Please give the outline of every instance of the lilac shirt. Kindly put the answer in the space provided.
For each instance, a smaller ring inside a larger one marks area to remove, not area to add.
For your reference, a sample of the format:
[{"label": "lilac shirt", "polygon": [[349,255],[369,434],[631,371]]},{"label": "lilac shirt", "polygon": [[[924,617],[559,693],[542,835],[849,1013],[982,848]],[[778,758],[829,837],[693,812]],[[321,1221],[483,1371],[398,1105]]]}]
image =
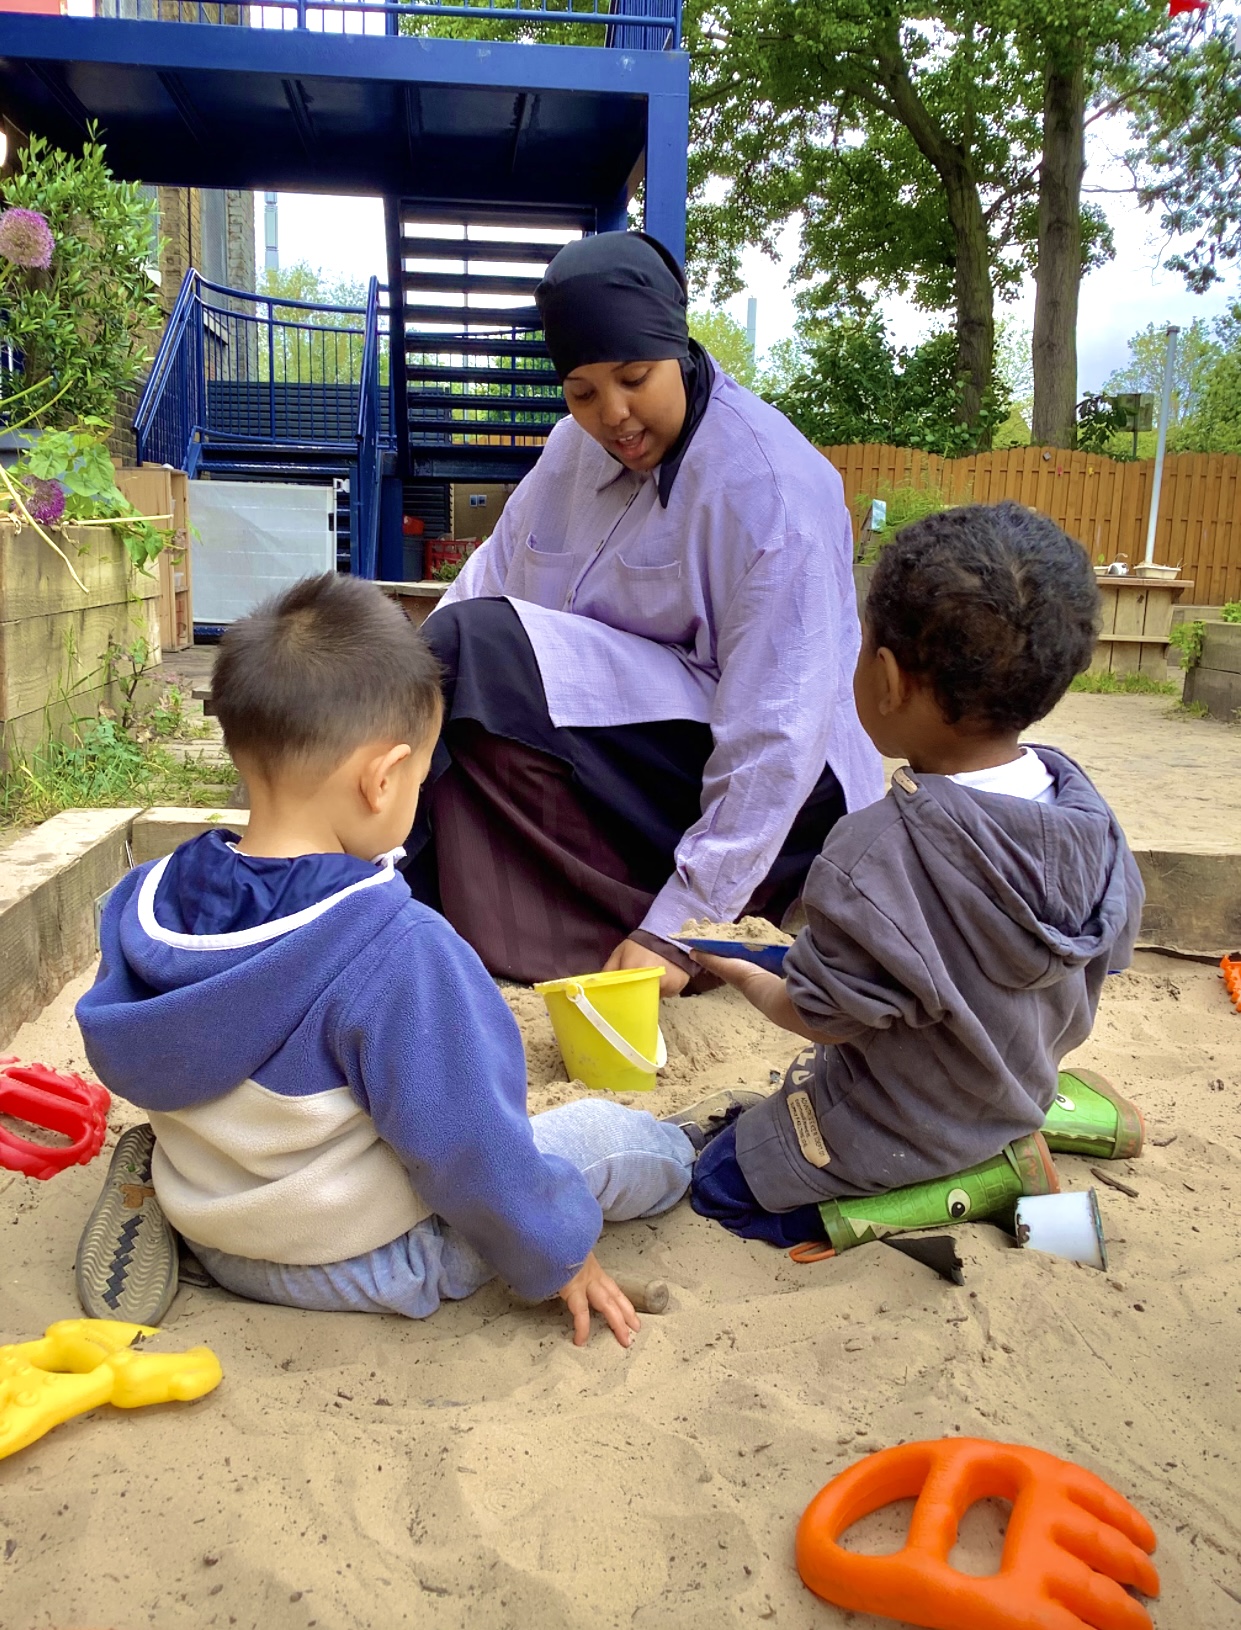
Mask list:
[{"label": "lilac shirt", "polygon": [[493,536],[472,557],[440,604],[488,595],[510,598],[534,649],[552,720],[559,727],[594,727],[672,719],[710,723],[715,745],[705,767],[701,818],[681,838],[672,875],[640,926],[658,937],[674,936],[690,916],[734,921],[768,871],[826,762],[837,775],[851,811],[883,796],[882,764],[856,718],[851,685],[860,639],[852,572],[852,532],[839,474],[783,416],[718,370],[711,400],[681,465],[666,510],[659,505],[655,480],[625,471],[569,417],[556,426],[537,465],[512,494]]}]

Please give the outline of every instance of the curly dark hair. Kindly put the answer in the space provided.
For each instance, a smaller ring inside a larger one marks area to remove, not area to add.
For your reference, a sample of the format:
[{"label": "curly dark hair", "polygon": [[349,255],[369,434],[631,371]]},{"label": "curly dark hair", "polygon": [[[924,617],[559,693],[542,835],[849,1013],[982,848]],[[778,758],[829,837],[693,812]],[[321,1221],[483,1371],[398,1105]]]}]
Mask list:
[{"label": "curly dark hair", "polygon": [[1012,501],[947,510],[904,527],[881,553],[866,603],[866,619],[875,647],[888,647],[901,668],[930,687],[949,724],[984,729],[1023,729],[1049,712],[1076,676],[1090,665],[1101,604],[1096,580],[1085,550],[1047,517]]}]

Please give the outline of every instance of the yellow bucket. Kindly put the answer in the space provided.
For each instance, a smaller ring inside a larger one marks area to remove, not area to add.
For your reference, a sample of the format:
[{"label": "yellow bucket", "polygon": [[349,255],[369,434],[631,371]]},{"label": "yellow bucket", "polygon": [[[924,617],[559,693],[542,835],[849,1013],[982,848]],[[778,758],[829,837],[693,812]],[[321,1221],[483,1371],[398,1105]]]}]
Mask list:
[{"label": "yellow bucket", "polygon": [[543,996],[569,1076],[591,1088],[621,1092],[649,1090],[656,1086],[656,1072],[666,1064],[666,1050],[659,1024],[659,986],[662,970],[657,967],[594,973],[536,984],[534,989]]}]

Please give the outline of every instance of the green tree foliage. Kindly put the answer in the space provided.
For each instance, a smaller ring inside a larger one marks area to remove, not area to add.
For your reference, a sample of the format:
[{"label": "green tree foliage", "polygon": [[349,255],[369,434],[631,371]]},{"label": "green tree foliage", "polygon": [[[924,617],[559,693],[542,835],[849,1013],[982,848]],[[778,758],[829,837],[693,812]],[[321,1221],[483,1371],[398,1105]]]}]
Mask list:
[{"label": "green tree foliage", "polygon": [[949,457],[973,451],[1008,411],[1002,383],[991,377],[982,409],[972,425],[963,421],[959,411],[961,386],[956,369],[956,341],[951,331],[940,332],[913,349],[895,348],[878,318],[839,314],[832,318],[803,322],[795,339],[774,348],[772,366],[759,385],[765,398],[787,415],[808,438],[820,446],[870,442],[918,448]]},{"label": "green tree foliage", "polygon": [[[364,335],[365,285],[352,280],[325,280],[322,274],[303,261],[279,268],[268,268],[260,275],[258,294],[272,297],[271,316],[276,327],[270,360],[264,337],[252,336],[255,352],[253,362],[255,377],[266,380],[273,366],[276,380],[289,383],[355,383],[360,381]],[[282,299],[321,306],[354,308],[352,312],[302,309],[298,306],[279,304]]]},{"label": "green tree foliage", "polygon": [[[587,46],[602,46],[604,42],[604,25],[587,23],[500,20],[490,17],[488,0],[459,0],[479,13],[478,20],[468,17],[442,17],[409,13],[400,17],[399,30],[403,35],[486,41],[502,40],[524,43],[563,44]],[[548,15],[563,15],[567,20],[574,12],[586,9],[572,0],[539,0]],[[607,12],[607,4],[602,2],[599,10]]]},{"label": "green tree foliage", "polygon": [[1141,93],[1134,97],[1136,135],[1139,139],[1128,159],[1142,181],[1141,201],[1156,214],[1167,233],[1189,239],[1189,247],[1167,262],[1182,273],[1190,287],[1200,292],[1223,276],[1221,269],[1241,256],[1241,32],[1236,19],[1213,6],[1182,34],[1180,48],[1165,56],[1152,46],[1141,51],[1129,64],[1129,80]]},{"label": "green tree foliage", "polygon": [[[1169,428],[1194,416],[1206,381],[1224,350],[1205,320],[1200,318],[1181,331],[1177,343]],[[1105,382],[1104,391],[1111,395],[1146,391],[1155,395],[1155,421],[1157,426],[1165,370],[1167,324],[1152,323],[1132,337],[1129,343],[1129,360],[1125,366],[1113,372]]]},{"label": "green tree foliage", "polygon": [[1220,353],[1203,378],[1193,411],[1178,431],[1176,441],[1178,450],[1204,452],[1241,453],[1241,303],[1234,302],[1229,313],[1213,325],[1213,337]]},{"label": "green tree foliage", "polygon": [[691,333],[717,361],[723,369],[741,384],[749,388],[754,388],[757,375],[755,360],[744,327],[723,311],[710,312],[692,309],[689,314],[689,325]]},{"label": "green tree foliage", "polygon": [[685,26],[693,55],[692,246],[696,266],[724,294],[737,287],[739,250],[750,243],[772,250],[778,231],[793,216],[802,221],[798,276],[809,282],[808,309],[822,302],[865,310],[877,293],[908,293],[924,310],[953,312],[962,384],[958,412],[968,422],[978,422],[993,369],[995,299],[1013,292],[1027,270],[1035,273],[1035,439],[1071,440],[1076,391],[1076,306],[1081,274],[1112,255],[1111,236],[1098,206],[1082,200],[1084,130],[1091,119],[1135,107],[1150,87],[1129,65],[1140,52],[1155,66],[1180,49],[1181,33],[1167,22],[1165,0],[999,0],[874,7],[862,0],[688,0]]},{"label": "green tree foliage", "polygon": [[0,296],[0,344],[11,346],[23,356],[23,390],[47,382],[22,400],[22,414],[35,412],[41,425],[62,428],[92,419],[113,421],[118,393],[138,385],[148,364],[147,345],[162,321],[147,268],[154,226],[153,206],[136,185],[114,179],[93,129],[79,156],[71,156],[33,135],[20,155],[20,170],[0,183],[4,206],[36,211],[46,218],[55,242],[48,268],[15,268],[5,276]]}]

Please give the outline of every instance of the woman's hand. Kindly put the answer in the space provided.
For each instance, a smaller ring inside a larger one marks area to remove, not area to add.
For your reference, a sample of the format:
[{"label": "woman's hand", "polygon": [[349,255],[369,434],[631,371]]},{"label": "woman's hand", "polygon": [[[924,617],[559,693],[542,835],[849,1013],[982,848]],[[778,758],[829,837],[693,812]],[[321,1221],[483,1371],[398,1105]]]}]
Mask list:
[{"label": "woman's hand", "polygon": [[691,953],[694,959],[708,971],[742,993],[747,1000],[777,1026],[811,1041],[824,1042],[829,1038],[812,1033],[798,1013],[788,994],[786,980],[740,958],[722,957],[695,950]]},{"label": "woman's hand", "polygon": [[670,965],[656,953],[630,939],[626,939],[619,945],[606,962],[604,971],[643,968],[661,968],[663,972],[660,983],[660,997],[670,997],[679,995],[689,981],[691,975],[677,967]]},{"label": "woman's hand", "polygon": [[592,1251],[579,1271],[558,1293],[569,1308],[574,1320],[574,1346],[584,1346],[590,1337],[592,1307],[603,1315],[619,1344],[626,1348],[631,1345],[633,1334],[640,1329],[640,1321],[632,1305],[616,1283],[604,1270]]}]

